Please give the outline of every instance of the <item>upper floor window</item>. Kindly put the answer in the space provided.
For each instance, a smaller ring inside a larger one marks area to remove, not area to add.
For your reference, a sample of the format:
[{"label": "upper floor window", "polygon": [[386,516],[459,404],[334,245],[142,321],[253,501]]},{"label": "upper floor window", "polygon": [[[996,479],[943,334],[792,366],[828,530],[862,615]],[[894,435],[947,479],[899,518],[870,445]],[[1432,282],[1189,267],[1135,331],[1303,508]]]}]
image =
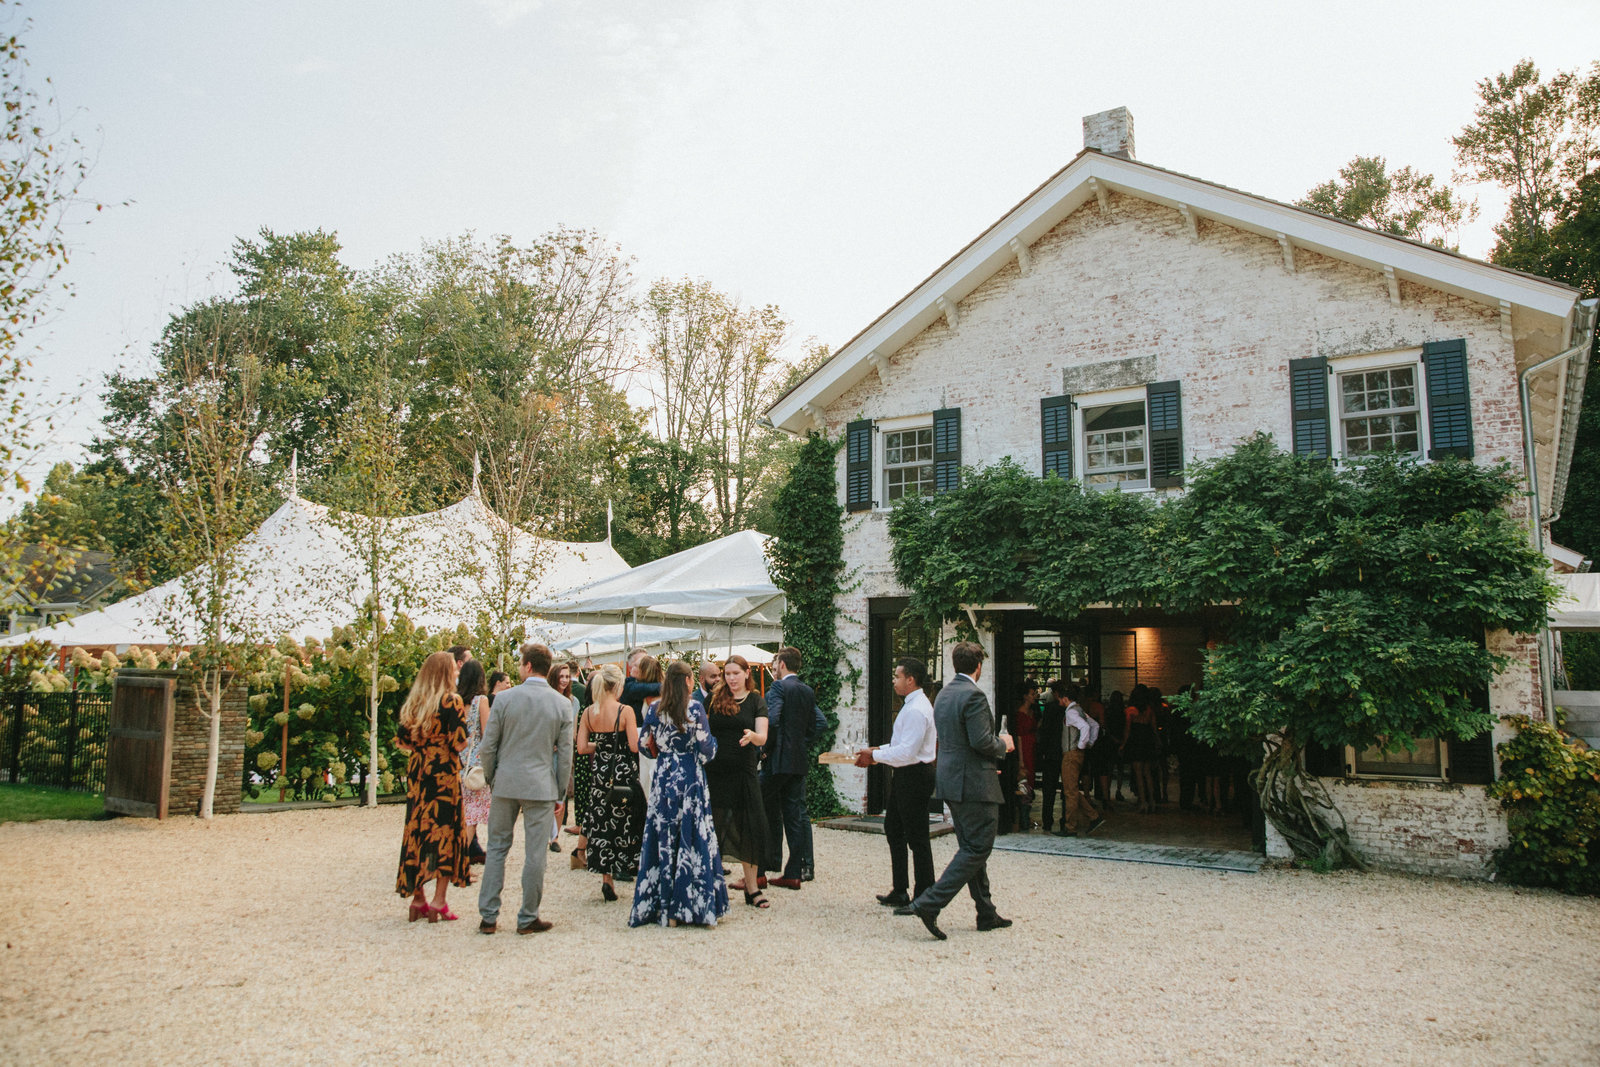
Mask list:
[{"label": "upper floor window", "polygon": [[1084,450],[1083,481],[1086,486],[1103,488],[1119,485],[1124,489],[1143,488],[1149,485],[1145,402],[1141,400],[1084,409],[1082,414]]},{"label": "upper floor window", "polygon": [[1344,456],[1357,456],[1377,452],[1391,452],[1416,455],[1422,454],[1421,420],[1416,364],[1369,370],[1357,370],[1339,374],[1339,403]]},{"label": "upper floor window", "polygon": [[885,501],[892,502],[902,497],[931,495],[935,492],[934,453],[933,429],[929,426],[887,431],[883,435]]}]

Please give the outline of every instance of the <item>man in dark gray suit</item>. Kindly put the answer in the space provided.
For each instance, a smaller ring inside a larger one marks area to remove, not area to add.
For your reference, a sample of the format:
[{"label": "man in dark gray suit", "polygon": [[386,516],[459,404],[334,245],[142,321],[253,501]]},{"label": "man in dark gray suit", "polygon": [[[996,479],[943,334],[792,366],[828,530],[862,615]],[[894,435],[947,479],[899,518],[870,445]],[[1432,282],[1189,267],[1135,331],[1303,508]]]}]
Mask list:
[{"label": "man in dark gray suit", "polygon": [[998,914],[991,899],[986,864],[995,840],[1003,797],[995,763],[1015,747],[1007,734],[996,735],[990,704],[976,683],[981,674],[984,651],[975,643],[963,642],[954,648],[951,659],[957,675],[940,692],[933,708],[938,740],[935,798],[944,800],[950,807],[959,848],[938,880],[907,905],[896,909],[896,914],[918,916],[935,939],[943,940],[947,937],[937,924],[938,914],[965,885],[977,909],[977,930],[985,931],[1009,927],[1012,923]]},{"label": "man in dark gray suit", "polygon": [[501,693],[494,699],[479,756],[492,795],[488,826],[488,849],[480,889],[480,933],[495,934],[506,861],[519,813],[524,825],[525,855],[517,933],[528,934],[547,931],[553,924],[538,917],[548,852],[545,845],[557,806],[565,795],[573,767],[574,719],[570,700],[550,687],[546,679],[553,656],[544,644],[524,645],[520,668],[523,683]]}]

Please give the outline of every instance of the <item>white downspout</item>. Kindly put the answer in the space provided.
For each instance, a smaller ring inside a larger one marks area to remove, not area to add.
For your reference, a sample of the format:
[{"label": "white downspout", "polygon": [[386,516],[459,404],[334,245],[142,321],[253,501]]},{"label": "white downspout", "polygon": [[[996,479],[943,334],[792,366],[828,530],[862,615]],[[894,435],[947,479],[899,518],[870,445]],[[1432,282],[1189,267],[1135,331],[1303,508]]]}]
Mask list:
[{"label": "white downspout", "polygon": [[[1575,307],[1572,334],[1575,343],[1567,349],[1530,365],[1518,375],[1518,389],[1525,459],[1530,496],[1530,516],[1534,545],[1542,558],[1546,552],[1542,515],[1543,505],[1540,494],[1535,441],[1532,428],[1530,381],[1535,374],[1580,354],[1586,358],[1593,343],[1596,306],[1600,301],[1591,299],[1578,302]],[[1554,722],[1553,679],[1553,643],[1548,625],[1541,627],[1538,636],[1539,666],[1542,711],[1546,722]]]}]

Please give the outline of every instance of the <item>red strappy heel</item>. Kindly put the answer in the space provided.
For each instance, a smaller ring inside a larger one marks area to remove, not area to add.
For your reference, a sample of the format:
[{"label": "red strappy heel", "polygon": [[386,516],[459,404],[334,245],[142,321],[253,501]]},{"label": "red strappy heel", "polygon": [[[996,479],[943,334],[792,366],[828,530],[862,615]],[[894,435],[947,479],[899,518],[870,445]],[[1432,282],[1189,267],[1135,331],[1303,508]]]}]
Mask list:
[{"label": "red strappy heel", "polygon": [[421,902],[414,900],[410,904],[408,914],[408,922],[414,922],[425,916],[429,916],[431,922],[430,909],[429,905],[425,901]]},{"label": "red strappy heel", "polygon": [[430,922],[441,921],[456,921],[459,917],[449,910],[448,904],[442,907],[436,908],[429,907],[430,915]]}]

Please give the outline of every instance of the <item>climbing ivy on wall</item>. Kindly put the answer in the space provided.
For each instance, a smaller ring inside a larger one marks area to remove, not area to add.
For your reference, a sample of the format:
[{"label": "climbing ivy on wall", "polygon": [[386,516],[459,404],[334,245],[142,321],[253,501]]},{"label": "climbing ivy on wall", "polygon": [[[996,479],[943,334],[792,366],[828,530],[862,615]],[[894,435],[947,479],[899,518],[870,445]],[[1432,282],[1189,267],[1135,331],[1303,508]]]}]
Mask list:
[{"label": "climbing ivy on wall", "polygon": [[782,618],[785,640],[802,652],[802,677],[815,691],[818,706],[828,723],[823,735],[813,743],[807,782],[807,803],[812,819],[840,813],[846,809],[835,789],[830,768],[815,763],[816,754],[832,749],[838,725],[837,711],[844,683],[855,684],[854,675],[845,673],[844,650],[837,633],[837,598],[844,592],[843,511],[837,497],[834,461],[841,444],[813,432],[802,446],[785,485],[779,490],[774,503],[773,538],[767,547],[773,580],[786,594],[786,609]]},{"label": "climbing ivy on wall", "polygon": [[1071,618],[1091,604],[1157,607],[1178,613],[1226,603],[1234,608],[1224,642],[1207,652],[1201,690],[1186,702],[1197,735],[1235,752],[1268,753],[1256,779],[1264,810],[1299,855],[1360,865],[1327,792],[1299,770],[1307,742],[1330,746],[1412,745],[1430,736],[1473,737],[1490,725],[1490,716],[1467,697],[1507,661],[1482,647],[1485,631],[1536,632],[1554,592],[1524,527],[1506,510],[1521,492],[1509,467],[1377,457],[1349,469],[1289,455],[1259,434],[1225,457],[1190,468],[1182,496],[1092,492],[1054,475],[1040,480],[1009,461],[965,475],[960,490],[901,503],[890,517],[895,573],[911,593],[911,608],[933,622],[963,619],[965,604],[1020,600],[1060,618]]}]

